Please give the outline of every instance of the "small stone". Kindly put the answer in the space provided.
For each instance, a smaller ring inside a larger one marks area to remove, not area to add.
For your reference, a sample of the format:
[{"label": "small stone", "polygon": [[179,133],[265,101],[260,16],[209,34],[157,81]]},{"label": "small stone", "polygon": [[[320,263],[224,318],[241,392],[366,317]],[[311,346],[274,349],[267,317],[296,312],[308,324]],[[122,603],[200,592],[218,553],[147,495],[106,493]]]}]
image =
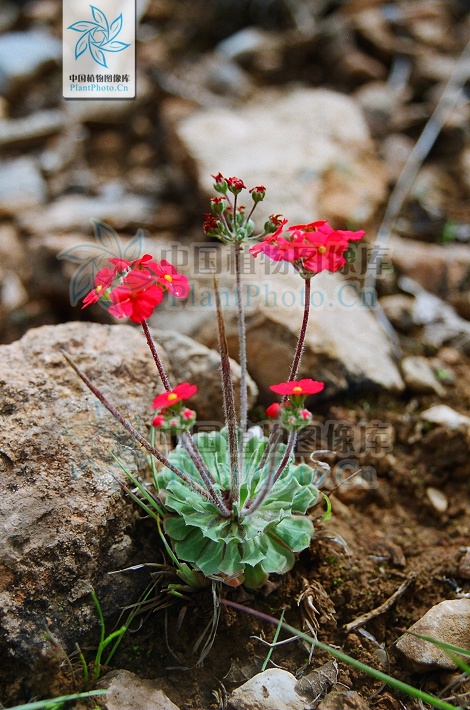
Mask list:
[{"label": "small stone", "polygon": [[10,119],[4,119],[0,121],[0,146],[26,142],[50,136],[60,131],[65,126],[65,117],[63,112],[51,109],[38,112],[24,118]]},{"label": "small stone", "polygon": [[341,686],[339,690],[335,689],[324,698],[317,707],[317,710],[369,710],[369,706],[365,699],[355,691],[345,691]]},{"label": "small stone", "polygon": [[444,347],[439,350],[438,355],[439,360],[448,365],[455,365],[462,360],[462,356],[458,349],[453,347]]},{"label": "small stone", "polygon": [[452,430],[457,429],[459,426],[470,427],[470,417],[461,414],[447,405],[436,405],[420,413],[420,418],[428,422],[446,427]]},{"label": "small stone", "polygon": [[445,393],[445,390],[436,378],[432,369],[426,358],[418,356],[410,356],[403,358],[401,363],[401,367],[404,379],[407,386],[412,392],[423,394],[435,392],[434,393],[442,397]]},{"label": "small stone", "polygon": [[[444,601],[434,606],[417,622],[410,627],[410,631],[417,634],[428,636],[440,641],[458,646],[466,650],[470,650],[470,599],[457,599]],[[458,668],[453,660],[442,650],[435,645],[410,634],[406,633],[395,642],[397,647],[417,668],[436,668],[453,670]]]},{"label": "small stone", "polygon": [[448,500],[446,496],[439,490],[433,487],[427,487],[426,490],[426,494],[429,500],[436,511],[440,513],[445,513],[448,508]]},{"label": "small stone", "polygon": [[229,699],[228,706],[231,710],[305,710],[305,698],[296,693],[297,680],[293,674],[274,667],[256,675],[244,684],[233,691]]},{"label": "small stone", "polygon": [[12,271],[7,271],[3,273],[0,270],[0,304],[6,312],[10,312],[23,305],[27,302],[29,297],[27,292],[17,274]]},{"label": "small stone", "polygon": [[11,90],[19,83],[31,79],[46,65],[60,60],[62,49],[62,42],[57,38],[43,31],[34,30],[26,32],[13,32],[0,36],[0,92],[6,92]]},{"label": "small stone", "polygon": [[238,61],[244,61],[252,59],[258,53],[272,46],[272,33],[256,27],[246,27],[223,40],[217,44],[215,51],[227,59]]},{"label": "small stone", "polygon": [[458,573],[459,577],[466,580],[470,580],[470,548],[467,548],[465,553],[460,560],[459,564]]},{"label": "small stone", "polygon": [[385,314],[395,328],[405,332],[413,329],[416,325],[413,318],[414,298],[403,294],[394,294],[385,296],[380,299],[380,304],[383,309]]},{"label": "small stone", "polygon": [[104,710],[179,710],[178,706],[174,704],[158,686],[157,681],[141,679],[133,673],[126,670],[117,670],[107,674],[98,682],[98,687],[109,690],[106,695],[95,699]]},{"label": "small stone", "polygon": [[14,215],[19,211],[31,208],[36,208],[45,202],[47,197],[47,188],[35,161],[27,156],[0,162],[0,215]]}]

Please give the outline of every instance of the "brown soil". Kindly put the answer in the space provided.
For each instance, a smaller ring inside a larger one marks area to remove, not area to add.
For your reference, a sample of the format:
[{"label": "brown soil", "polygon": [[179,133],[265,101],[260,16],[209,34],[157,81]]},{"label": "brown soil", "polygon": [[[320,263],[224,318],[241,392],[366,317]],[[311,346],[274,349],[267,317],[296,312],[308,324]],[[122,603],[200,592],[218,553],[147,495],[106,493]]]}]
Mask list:
[{"label": "brown soil", "polygon": [[[298,628],[306,628],[307,619],[316,626],[319,640],[342,649],[351,656],[430,692],[438,692],[448,679],[436,674],[414,675],[393,646],[402,629],[406,629],[438,601],[455,598],[458,589],[468,593],[470,584],[458,578],[458,564],[470,536],[470,505],[468,445],[463,432],[452,434],[440,427],[423,428],[416,413],[436,402],[432,396],[403,400],[373,395],[360,402],[329,406],[324,410],[325,419],[334,417],[355,422],[385,421],[392,424],[395,435],[393,451],[374,457],[367,453],[356,456],[361,465],[375,468],[378,478],[367,492],[341,487],[331,494],[334,514],[326,523],[319,518],[316,524],[317,535],[308,551],[301,553],[293,571],[276,581],[275,589],[267,596],[222,588],[221,595],[277,617],[286,608],[285,621]],[[202,666],[188,671],[162,670],[165,666],[178,666],[167,650],[160,614],[150,619],[132,640],[132,647],[116,658],[116,663],[147,677],[159,676],[163,688],[182,710],[220,707],[214,695],[231,689],[259,671],[268,650],[254,635],[271,641],[276,628],[231,609],[222,609],[219,629],[212,651]],[[188,607],[179,604],[168,611],[168,634],[171,647],[180,653],[182,662],[192,665],[198,658],[188,653],[207,622],[211,603],[207,596]],[[341,663],[339,680],[362,694],[378,710],[419,707],[416,703]],[[308,651],[297,642],[274,649],[272,662],[294,673],[307,669]],[[343,626],[385,602],[408,578],[410,585],[392,607],[365,625],[369,639],[356,630],[347,634]],[[446,402],[461,412],[468,408],[470,397],[470,374],[468,359],[455,368],[458,383]],[[448,499],[448,511],[438,515],[424,492],[430,486],[440,489]],[[326,654],[314,652],[312,668],[328,660]],[[318,613],[308,614],[310,602]],[[298,600],[305,591],[304,602]]]}]

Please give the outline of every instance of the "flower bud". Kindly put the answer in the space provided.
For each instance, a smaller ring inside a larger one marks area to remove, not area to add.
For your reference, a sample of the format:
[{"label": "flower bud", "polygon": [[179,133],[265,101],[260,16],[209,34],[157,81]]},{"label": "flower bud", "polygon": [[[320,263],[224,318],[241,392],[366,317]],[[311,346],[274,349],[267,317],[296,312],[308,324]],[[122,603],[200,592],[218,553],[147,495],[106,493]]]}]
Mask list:
[{"label": "flower bud", "polygon": [[268,406],[266,410],[266,415],[270,418],[278,418],[281,412],[281,407],[279,403],[275,402]]},{"label": "flower bud", "polygon": [[224,197],[215,197],[210,200],[212,210],[217,214],[223,214],[228,205],[228,200]]},{"label": "flower bud", "polygon": [[227,191],[228,185],[228,184],[226,180],[222,175],[220,172],[216,175],[212,175],[215,181],[214,188],[216,191],[225,195]]},{"label": "flower bud", "polygon": [[256,186],[249,190],[253,200],[256,204],[260,202],[264,199],[266,192],[266,188],[263,186]]},{"label": "flower bud", "polygon": [[228,190],[233,193],[232,194],[236,195],[240,193],[242,189],[246,187],[243,181],[240,179],[236,177],[232,177],[227,179]]},{"label": "flower bud", "polygon": [[163,415],[159,414],[154,417],[154,418],[151,425],[157,428],[162,428],[165,423],[165,418]]}]

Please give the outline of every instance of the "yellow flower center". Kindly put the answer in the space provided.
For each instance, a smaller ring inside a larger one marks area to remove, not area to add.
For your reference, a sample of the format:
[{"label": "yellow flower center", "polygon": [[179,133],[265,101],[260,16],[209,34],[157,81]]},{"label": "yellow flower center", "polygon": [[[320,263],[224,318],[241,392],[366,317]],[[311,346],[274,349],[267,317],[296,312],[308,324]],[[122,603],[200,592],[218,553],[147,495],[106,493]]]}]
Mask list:
[{"label": "yellow flower center", "polygon": [[293,389],[293,393],[296,394],[302,394],[303,390],[301,386],[295,386]]},{"label": "yellow flower center", "polygon": [[166,280],[170,283],[172,283],[173,279],[172,275],[166,274],[164,276],[165,281]]},{"label": "yellow flower center", "polygon": [[95,290],[96,290],[97,294],[98,293],[103,289],[103,286],[102,285],[98,285]]},{"label": "yellow flower center", "polygon": [[174,393],[170,393],[169,395],[168,393],[168,401],[173,401],[178,399],[178,395]]},{"label": "yellow flower center", "polygon": [[318,253],[322,254],[326,252],[327,250],[325,246],[322,245],[318,247]]}]

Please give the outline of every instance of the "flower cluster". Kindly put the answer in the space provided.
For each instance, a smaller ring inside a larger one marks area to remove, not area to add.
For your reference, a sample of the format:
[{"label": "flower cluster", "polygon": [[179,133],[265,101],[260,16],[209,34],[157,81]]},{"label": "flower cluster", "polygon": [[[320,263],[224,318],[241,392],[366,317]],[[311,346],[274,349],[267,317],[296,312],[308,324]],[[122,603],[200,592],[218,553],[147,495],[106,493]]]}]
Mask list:
[{"label": "flower cluster", "polygon": [[154,261],[152,255],[146,254],[140,258],[130,261],[119,258],[108,259],[114,268],[105,267],[96,274],[94,281],[95,288],[84,298],[82,309],[99,301],[105,302],[109,307],[109,312],[116,317],[121,318],[129,317],[133,322],[141,323],[149,318],[157,305],[161,302],[166,290],[177,298],[185,298],[189,290],[189,284],[187,278],[179,273],[170,263],[164,260]]},{"label": "flower cluster", "polygon": [[266,409],[267,416],[271,418],[279,419],[282,426],[286,429],[292,431],[298,431],[304,428],[310,424],[312,420],[312,416],[308,409],[304,409],[304,402],[306,397],[321,392],[324,388],[324,383],[310,379],[302,379],[304,380],[282,382],[276,385],[272,385],[270,389],[278,394],[284,395],[282,404],[274,403]]},{"label": "flower cluster", "polygon": [[203,228],[207,236],[218,238],[223,242],[237,244],[253,239],[254,223],[251,218],[256,207],[265,198],[266,190],[264,186],[255,186],[249,190],[253,204],[249,213],[245,216],[245,207],[236,203],[241,190],[246,189],[245,183],[237,177],[226,178],[219,172],[214,178],[214,188],[220,195],[211,199],[211,208],[215,216],[210,213],[206,213]]},{"label": "flower cluster", "polygon": [[307,279],[324,270],[335,272],[342,268],[346,263],[344,255],[349,246],[350,241],[360,240],[364,235],[364,231],[335,230],[323,220],[317,221],[307,224],[300,224],[287,227],[287,220],[283,219],[278,225],[274,232],[265,237],[262,241],[251,246],[250,253],[254,256],[263,253],[275,261],[286,261],[292,263],[301,276]]},{"label": "flower cluster", "polygon": [[180,433],[190,430],[196,419],[196,411],[187,408],[183,405],[183,401],[193,396],[197,391],[197,386],[185,382],[155,397],[152,407],[158,411],[152,422],[153,426],[162,430],[168,430]]}]

